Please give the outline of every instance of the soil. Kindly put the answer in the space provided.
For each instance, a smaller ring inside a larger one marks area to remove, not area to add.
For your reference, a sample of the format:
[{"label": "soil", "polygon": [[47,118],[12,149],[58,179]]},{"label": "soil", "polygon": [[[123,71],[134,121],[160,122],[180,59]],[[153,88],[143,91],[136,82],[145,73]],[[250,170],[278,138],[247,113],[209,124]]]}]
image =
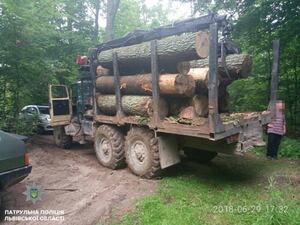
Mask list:
[{"label": "soil", "polygon": [[[157,186],[158,181],[142,179],[130,173],[129,169],[113,170],[105,168],[99,164],[94,153],[92,144],[83,146],[75,144],[70,150],[64,150],[55,146],[52,135],[39,135],[32,140],[28,145],[28,150],[30,153],[30,162],[33,167],[32,173],[26,179],[7,190],[8,205],[9,209],[44,210],[64,210],[64,221],[58,222],[26,222],[26,224],[68,224],[72,225],[107,224],[118,220],[127,212],[133,208],[137,199],[150,194],[154,192]],[[41,186],[44,193],[41,200],[34,204],[30,201],[26,201],[26,197],[23,193],[26,189],[26,185],[31,185],[34,183]],[[2,224],[24,224],[24,222],[6,222]]]}]

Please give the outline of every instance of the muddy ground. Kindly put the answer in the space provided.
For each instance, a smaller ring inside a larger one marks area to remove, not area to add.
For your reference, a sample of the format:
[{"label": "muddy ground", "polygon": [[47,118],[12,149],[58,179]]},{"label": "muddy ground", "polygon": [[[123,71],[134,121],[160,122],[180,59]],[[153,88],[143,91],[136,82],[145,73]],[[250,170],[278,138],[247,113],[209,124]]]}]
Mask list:
[{"label": "muddy ground", "polygon": [[[55,146],[51,135],[41,135],[34,138],[28,146],[30,154],[30,161],[33,167],[32,173],[24,180],[20,183],[12,187],[8,190],[9,208],[14,209],[18,209],[39,210],[43,209],[64,210],[64,221],[58,222],[6,222],[3,224],[66,224],[75,225],[106,224],[117,220],[128,211],[133,208],[136,200],[141,197],[151,194],[156,188],[157,184],[157,180],[149,180],[141,179],[131,174],[128,169],[124,169],[115,171],[102,167],[98,162],[94,153],[92,144],[85,146],[75,145],[69,150],[64,150],[60,149]],[[26,185],[31,185],[34,183],[41,186],[44,193],[41,200],[34,204],[30,201],[26,201],[26,197],[23,193],[26,189]]]}]

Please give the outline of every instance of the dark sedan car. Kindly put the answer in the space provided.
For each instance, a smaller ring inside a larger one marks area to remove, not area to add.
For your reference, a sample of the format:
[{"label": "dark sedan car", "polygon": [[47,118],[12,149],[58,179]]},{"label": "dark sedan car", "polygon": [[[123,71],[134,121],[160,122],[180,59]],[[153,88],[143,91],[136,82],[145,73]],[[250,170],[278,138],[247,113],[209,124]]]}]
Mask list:
[{"label": "dark sedan car", "polygon": [[31,171],[32,167],[29,163],[29,158],[24,142],[25,137],[4,132],[0,130],[0,191],[4,190],[8,187],[23,180]]},{"label": "dark sedan car", "polygon": [[6,203],[5,202],[5,190],[10,186],[19,182],[29,175],[33,167],[29,164],[29,158],[25,148],[24,139],[27,137],[12,134],[4,132],[0,130],[0,222],[4,217],[4,211]]}]

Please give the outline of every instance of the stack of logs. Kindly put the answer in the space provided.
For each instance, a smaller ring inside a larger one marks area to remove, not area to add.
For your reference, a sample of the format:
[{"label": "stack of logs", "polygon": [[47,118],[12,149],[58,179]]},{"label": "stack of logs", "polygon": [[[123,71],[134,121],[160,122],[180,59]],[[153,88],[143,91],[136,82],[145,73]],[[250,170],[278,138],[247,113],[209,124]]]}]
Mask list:
[{"label": "stack of logs", "polygon": [[[159,114],[162,119],[168,116],[175,116],[186,119],[192,119],[198,116],[206,117],[208,113],[208,83],[209,71],[208,64],[209,42],[209,35],[205,32],[198,32],[196,33],[185,33],[181,35],[168,37],[157,41],[157,53],[159,61],[159,69],[160,73],[159,82],[160,99],[159,106]],[[146,117],[151,117],[153,113],[152,90],[151,57],[150,42],[144,42],[139,44],[112,49],[103,51],[98,54],[98,63],[96,85],[97,91],[96,95],[98,108],[102,114],[109,115],[116,115],[116,102],[113,72],[113,62],[112,57],[113,53],[117,53],[118,59],[118,66],[120,75],[121,103],[124,114],[128,116],[136,115]],[[225,63],[220,60],[218,66],[219,112],[228,112],[228,94],[225,88],[235,80],[247,77],[250,73],[252,61],[250,56],[246,54],[234,54],[226,56]]]}]

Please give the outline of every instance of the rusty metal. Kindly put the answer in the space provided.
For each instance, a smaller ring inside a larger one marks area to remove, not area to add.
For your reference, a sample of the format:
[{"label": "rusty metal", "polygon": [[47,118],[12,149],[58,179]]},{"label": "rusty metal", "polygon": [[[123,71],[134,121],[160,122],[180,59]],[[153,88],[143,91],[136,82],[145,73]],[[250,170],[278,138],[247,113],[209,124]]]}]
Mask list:
[{"label": "rusty metal", "polygon": [[121,117],[123,117],[122,103],[121,99],[120,82],[120,77],[118,65],[118,58],[117,53],[113,53],[113,68],[114,80],[114,84],[116,100],[116,112],[118,123],[120,122]]},{"label": "rusty metal", "polygon": [[213,137],[215,133],[219,133],[224,131],[224,128],[220,118],[218,106],[218,78],[217,74],[218,60],[218,24],[213,22],[210,26],[209,39],[210,39],[209,56],[209,71],[208,92],[208,96],[209,104],[208,102],[209,112],[209,116],[208,114],[209,122],[209,127],[211,135]]},{"label": "rusty metal", "polygon": [[157,46],[157,42],[156,40],[152,40],[151,43],[151,62],[152,82],[152,88],[153,108],[153,127],[157,127],[159,122],[160,122],[159,108],[158,104],[159,104],[160,93],[159,92],[159,80],[158,63]]}]

